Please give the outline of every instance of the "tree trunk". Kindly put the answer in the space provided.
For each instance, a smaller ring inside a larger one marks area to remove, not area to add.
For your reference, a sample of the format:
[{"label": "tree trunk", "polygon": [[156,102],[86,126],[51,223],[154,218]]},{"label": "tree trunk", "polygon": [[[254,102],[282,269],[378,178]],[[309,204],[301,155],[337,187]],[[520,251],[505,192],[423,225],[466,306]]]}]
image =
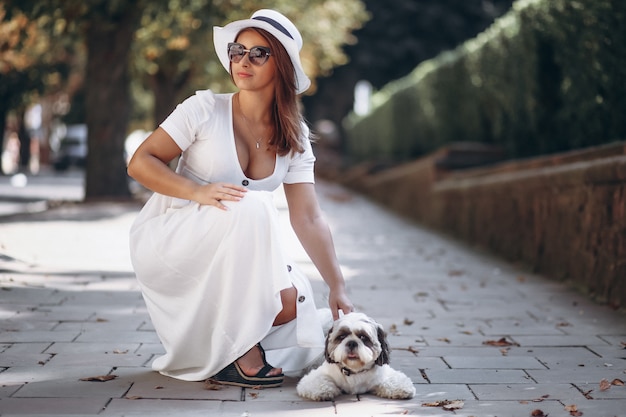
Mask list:
[{"label": "tree trunk", "polygon": [[179,96],[181,92],[186,86],[191,76],[191,71],[189,70],[178,72],[176,65],[168,64],[169,61],[175,63],[179,60],[171,56],[169,60],[164,59],[157,72],[149,78],[151,89],[154,95],[155,100],[154,113],[154,119],[155,127],[162,123],[169,114],[173,111],[179,100]]},{"label": "tree trunk", "polygon": [[88,56],[85,85],[86,91],[86,118],[88,130],[88,152],[86,168],[85,200],[98,200],[128,198],[131,194],[129,189],[124,156],[124,142],[126,137],[131,106],[129,87],[129,54],[133,37],[140,13],[138,2],[128,2],[127,8],[121,13],[111,16],[101,16],[96,19],[92,19],[86,33]]}]

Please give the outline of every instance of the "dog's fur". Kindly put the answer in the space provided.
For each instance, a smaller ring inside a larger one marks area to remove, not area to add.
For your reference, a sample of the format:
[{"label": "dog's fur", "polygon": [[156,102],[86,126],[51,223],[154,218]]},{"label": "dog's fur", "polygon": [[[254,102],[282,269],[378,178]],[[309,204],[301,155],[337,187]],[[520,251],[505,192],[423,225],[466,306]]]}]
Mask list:
[{"label": "dog's fur", "polygon": [[402,372],[392,369],[389,364],[389,349],[385,332],[382,326],[363,313],[350,313],[335,321],[326,338],[325,357],[324,363],[304,376],[297,385],[297,392],[301,397],[317,401],[331,400],[342,393],[351,394],[372,393],[382,398],[401,399],[412,398],[415,394],[415,388],[411,380]]}]

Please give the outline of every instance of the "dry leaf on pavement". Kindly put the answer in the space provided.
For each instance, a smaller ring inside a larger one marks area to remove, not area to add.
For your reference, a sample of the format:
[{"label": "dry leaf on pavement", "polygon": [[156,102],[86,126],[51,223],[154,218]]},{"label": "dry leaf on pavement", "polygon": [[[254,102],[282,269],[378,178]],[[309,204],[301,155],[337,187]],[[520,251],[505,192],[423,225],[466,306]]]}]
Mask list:
[{"label": "dry leaf on pavement", "polygon": [[547,416],[543,411],[539,409],[536,409],[531,412],[531,417],[545,417]]},{"label": "dry leaf on pavement", "polygon": [[602,379],[600,382],[600,391],[605,391],[611,388],[611,383],[606,379]]},{"label": "dry leaf on pavement", "polygon": [[611,385],[620,386],[624,386],[625,384],[623,380],[615,378],[611,383]]},{"label": "dry leaf on pavement", "polygon": [[441,407],[444,409],[449,411],[463,408],[464,404],[464,402],[460,400],[440,400],[442,401],[438,401],[426,403],[422,403],[422,406],[427,407]]},{"label": "dry leaf on pavement", "polygon": [[576,405],[570,405],[565,407],[565,410],[568,411],[571,416],[579,417],[583,415],[583,413],[578,410]]},{"label": "dry leaf on pavement", "polygon": [[500,339],[496,341],[497,340],[488,340],[483,342],[484,345],[494,346],[498,347],[509,346],[517,345],[515,343],[507,341],[504,337]]},{"label": "dry leaf on pavement", "polygon": [[111,380],[117,378],[117,375],[104,375],[100,376],[95,376],[91,377],[81,378],[80,381],[92,381],[103,382]]}]

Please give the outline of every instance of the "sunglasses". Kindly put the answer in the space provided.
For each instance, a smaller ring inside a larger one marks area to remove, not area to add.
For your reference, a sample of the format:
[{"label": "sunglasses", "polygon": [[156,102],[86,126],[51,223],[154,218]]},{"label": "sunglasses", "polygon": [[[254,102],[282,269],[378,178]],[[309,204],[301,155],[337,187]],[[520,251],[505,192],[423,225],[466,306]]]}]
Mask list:
[{"label": "sunglasses", "polygon": [[236,43],[228,43],[228,52],[229,60],[234,63],[239,63],[247,52],[249,55],[249,60],[251,64],[258,66],[265,64],[271,55],[270,48],[261,46],[255,46],[248,50],[242,44]]}]

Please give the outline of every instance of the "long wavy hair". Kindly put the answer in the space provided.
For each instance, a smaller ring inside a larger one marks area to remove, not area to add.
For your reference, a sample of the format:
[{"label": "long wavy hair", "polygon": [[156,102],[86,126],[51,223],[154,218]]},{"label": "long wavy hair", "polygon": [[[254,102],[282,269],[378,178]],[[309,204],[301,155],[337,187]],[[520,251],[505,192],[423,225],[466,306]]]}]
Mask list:
[{"label": "long wavy hair", "polygon": [[272,107],[273,133],[269,142],[269,146],[275,146],[278,155],[284,156],[292,152],[304,152],[303,140],[309,139],[304,137],[303,125],[304,120],[299,107],[296,92],[297,88],[295,70],[289,55],[281,43],[272,35],[261,28],[244,28],[240,33],[247,31],[255,31],[267,40],[271,51],[271,56],[275,61],[278,76],[275,85],[274,103]]}]

